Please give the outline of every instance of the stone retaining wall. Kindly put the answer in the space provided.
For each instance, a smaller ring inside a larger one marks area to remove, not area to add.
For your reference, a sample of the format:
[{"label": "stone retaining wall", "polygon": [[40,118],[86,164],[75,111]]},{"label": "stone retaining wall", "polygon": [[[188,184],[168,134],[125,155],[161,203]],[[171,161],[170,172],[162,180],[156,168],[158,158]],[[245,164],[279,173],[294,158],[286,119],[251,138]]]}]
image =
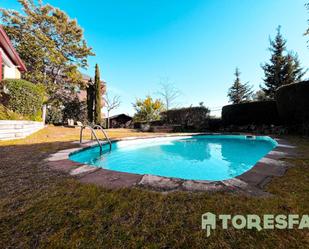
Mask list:
[{"label": "stone retaining wall", "polygon": [[43,128],[44,128],[44,123],[42,122],[29,121],[19,120],[0,120],[0,140],[7,140],[23,138],[33,133],[38,131]]}]

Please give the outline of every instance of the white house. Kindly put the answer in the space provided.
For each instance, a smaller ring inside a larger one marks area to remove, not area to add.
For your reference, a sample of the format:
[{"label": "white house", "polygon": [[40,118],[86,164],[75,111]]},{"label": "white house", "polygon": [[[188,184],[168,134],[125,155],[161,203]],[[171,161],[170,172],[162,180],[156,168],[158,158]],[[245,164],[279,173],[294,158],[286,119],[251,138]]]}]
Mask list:
[{"label": "white house", "polygon": [[27,70],[24,64],[20,58],[18,54],[14,48],[10,40],[5,32],[1,26],[0,27],[0,76],[0,80],[5,79],[20,79],[21,77],[21,73],[25,72]]}]

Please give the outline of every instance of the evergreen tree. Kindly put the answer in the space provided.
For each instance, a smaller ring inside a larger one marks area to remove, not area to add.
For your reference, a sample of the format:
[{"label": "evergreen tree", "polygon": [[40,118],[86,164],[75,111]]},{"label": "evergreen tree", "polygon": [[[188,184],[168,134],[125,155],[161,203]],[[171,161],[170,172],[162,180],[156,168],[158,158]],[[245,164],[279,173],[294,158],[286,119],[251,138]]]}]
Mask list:
[{"label": "evergreen tree", "polygon": [[265,101],[269,99],[267,98],[264,91],[263,90],[260,90],[256,91],[253,95],[253,100],[256,101]]},{"label": "evergreen tree", "polygon": [[95,92],[94,85],[91,79],[90,79],[88,83],[87,90],[87,107],[88,121],[91,123],[93,123],[94,113],[94,98]]},{"label": "evergreen tree", "polygon": [[241,83],[240,78],[240,73],[238,68],[236,68],[235,74],[236,78],[231,88],[229,88],[228,95],[227,95],[232,103],[235,104],[241,103],[249,101],[252,95],[252,86],[249,86],[248,83],[244,84]]},{"label": "evergreen tree", "polygon": [[285,55],[286,49],[286,41],[283,37],[280,31],[280,25],[277,29],[277,34],[274,41],[271,40],[270,43],[271,58],[269,63],[262,65],[262,70],[263,68],[265,74],[264,81],[265,86],[261,88],[265,93],[268,98],[272,99],[274,98],[276,89],[281,86],[288,84],[293,83],[300,80],[304,74],[303,70],[300,66],[297,56],[292,55],[292,52]]},{"label": "evergreen tree", "polygon": [[284,84],[289,84],[297,82],[302,80],[302,78],[306,72],[300,66],[300,62],[299,62],[297,54],[288,53],[286,57],[286,63],[284,69]]},{"label": "evergreen tree", "polygon": [[95,88],[95,111],[94,120],[95,124],[101,124],[101,112],[102,104],[101,106],[102,94],[101,88],[100,75],[99,68],[98,64],[96,64],[95,69],[95,78],[94,82]]}]

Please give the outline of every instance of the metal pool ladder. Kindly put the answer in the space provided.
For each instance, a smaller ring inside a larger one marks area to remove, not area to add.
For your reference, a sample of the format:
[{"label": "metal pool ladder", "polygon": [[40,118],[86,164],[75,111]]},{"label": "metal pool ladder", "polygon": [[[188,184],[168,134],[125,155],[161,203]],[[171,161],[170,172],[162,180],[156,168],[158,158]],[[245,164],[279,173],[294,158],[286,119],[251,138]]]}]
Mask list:
[{"label": "metal pool ladder", "polygon": [[91,140],[94,137],[98,144],[100,148],[100,154],[102,154],[103,150],[102,144],[101,144],[99,139],[97,135],[96,134],[95,129],[97,128],[101,130],[105,138],[109,144],[110,152],[112,148],[112,144],[107,134],[102,127],[103,126],[97,125],[92,126],[88,125],[85,125],[81,127],[80,136],[80,143],[82,143],[83,134],[83,130],[87,128],[89,128],[91,132]]}]

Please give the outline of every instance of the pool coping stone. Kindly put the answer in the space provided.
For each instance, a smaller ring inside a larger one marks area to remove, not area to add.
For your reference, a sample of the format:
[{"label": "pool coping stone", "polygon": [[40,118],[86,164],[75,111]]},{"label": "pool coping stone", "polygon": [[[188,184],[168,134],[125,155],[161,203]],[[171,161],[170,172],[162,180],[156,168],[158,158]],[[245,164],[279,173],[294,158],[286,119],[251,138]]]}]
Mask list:
[{"label": "pool coping stone", "polygon": [[[268,135],[277,141],[278,145],[266,155],[257,162],[251,169],[236,177],[231,179],[221,181],[193,180],[189,180],[145,174],[144,175],[121,172],[99,168],[91,165],[87,165],[69,160],[70,155],[97,145],[95,141],[87,141],[86,143],[72,142],[75,147],[70,149],[61,150],[51,155],[45,159],[47,166],[54,170],[61,171],[77,178],[80,182],[94,184],[110,189],[133,187],[139,187],[163,192],[180,191],[185,191],[198,192],[202,191],[213,192],[230,192],[243,194],[253,196],[268,196],[272,195],[264,190],[265,185],[269,183],[273,177],[278,177],[283,176],[292,165],[284,160],[296,156],[295,146],[290,145],[288,141],[283,139],[279,139]],[[209,135],[245,135],[242,134],[198,133],[184,133],[180,134],[159,134],[148,136],[111,139],[112,143],[120,141],[126,141],[136,139],[145,139],[163,137],[186,136]],[[106,142],[102,142],[104,145]]]}]

